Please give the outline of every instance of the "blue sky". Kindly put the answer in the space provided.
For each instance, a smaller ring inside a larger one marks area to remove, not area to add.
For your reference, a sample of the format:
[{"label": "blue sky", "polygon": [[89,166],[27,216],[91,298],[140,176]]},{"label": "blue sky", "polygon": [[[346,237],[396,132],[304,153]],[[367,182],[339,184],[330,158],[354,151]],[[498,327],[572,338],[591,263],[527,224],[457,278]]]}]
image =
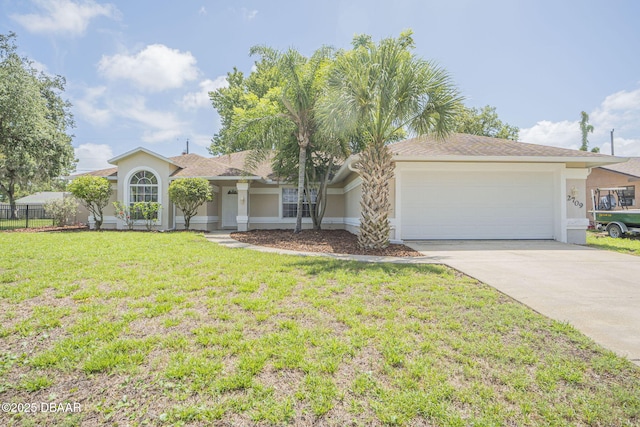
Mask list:
[{"label": "blue sky", "polygon": [[472,1],[380,0],[269,1],[185,0],[180,2],[71,0],[0,0],[4,12],[0,17],[0,33],[16,32],[20,51],[48,73],[61,75],[67,78],[65,97],[71,101],[76,124],[74,141],[80,172],[109,166],[105,160],[141,145],[166,156],[179,155],[189,138],[191,152],[208,155],[206,148],[220,123],[206,92],[225,84],[225,76],[234,66],[249,74],[254,60],[248,54],[251,45],[265,44],[278,49],[293,47],[308,55],[323,44],[347,49],[355,34],[367,33],[375,39],[398,35],[403,29],[413,28],[417,55],[436,61],[450,72],[470,106],[494,105],[503,120],[521,128],[521,141],[573,148],[580,147],[579,117],[582,110],[590,114],[595,131],[589,138],[591,144],[610,154],[610,130],[614,129],[616,155],[640,156],[640,30],[640,2],[632,0],[591,1],[587,0]]}]

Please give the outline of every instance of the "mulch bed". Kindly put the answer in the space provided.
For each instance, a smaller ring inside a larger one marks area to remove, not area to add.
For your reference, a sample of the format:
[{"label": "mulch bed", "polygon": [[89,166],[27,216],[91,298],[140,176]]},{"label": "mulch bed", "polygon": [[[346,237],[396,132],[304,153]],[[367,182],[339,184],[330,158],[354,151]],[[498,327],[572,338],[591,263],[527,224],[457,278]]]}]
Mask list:
[{"label": "mulch bed", "polygon": [[420,253],[402,244],[390,244],[387,249],[364,251],[357,246],[357,236],[345,230],[305,230],[295,235],[292,230],[254,230],[246,232],[235,232],[231,234],[232,238],[241,242],[260,246],[264,246],[297,251],[363,255],[405,257],[420,256]]}]

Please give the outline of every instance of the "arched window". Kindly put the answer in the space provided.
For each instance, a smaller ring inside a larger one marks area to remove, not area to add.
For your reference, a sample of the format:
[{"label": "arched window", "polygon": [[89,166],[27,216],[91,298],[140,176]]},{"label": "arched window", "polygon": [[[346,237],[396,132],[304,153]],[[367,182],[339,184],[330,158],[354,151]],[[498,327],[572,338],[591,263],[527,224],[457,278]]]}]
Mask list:
[{"label": "arched window", "polygon": [[158,180],[154,174],[148,171],[142,171],[135,173],[131,178],[129,184],[129,201],[131,206],[138,202],[158,202]]}]

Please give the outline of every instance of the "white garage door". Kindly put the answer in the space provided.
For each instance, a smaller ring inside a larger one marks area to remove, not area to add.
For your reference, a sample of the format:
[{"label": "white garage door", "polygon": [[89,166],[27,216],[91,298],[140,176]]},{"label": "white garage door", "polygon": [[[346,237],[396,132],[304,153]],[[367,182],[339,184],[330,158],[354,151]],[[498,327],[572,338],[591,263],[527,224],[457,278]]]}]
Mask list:
[{"label": "white garage door", "polygon": [[554,238],[553,203],[553,175],[549,172],[487,172],[403,171],[401,178],[401,239],[550,239]]}]

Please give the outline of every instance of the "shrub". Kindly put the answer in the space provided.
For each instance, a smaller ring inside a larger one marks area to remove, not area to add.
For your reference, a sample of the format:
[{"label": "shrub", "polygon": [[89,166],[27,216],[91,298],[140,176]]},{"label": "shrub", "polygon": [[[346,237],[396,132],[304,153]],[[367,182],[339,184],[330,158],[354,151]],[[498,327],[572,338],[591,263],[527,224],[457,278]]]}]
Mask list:
[{"label": "shrub", "polygon": [[160,203],[154,202],[138,202],[133,205],[133,210],[135,213],[134,217],[137,219],[141,219],[144,220],[145,226],[149,232],[157,221],[158,213],[161,207]]},{"label": "shrub", "polygon": [[76,178],[69,184],[68,189],[76,198],[80,200],[93,216],[95,221],[95,229],[99,230],[103,221],[103,209],[108,203],[112,192],[110,183],[106,178],[102,177],[90,176],[86,175]]},{"label": "shrub", "polygon": [[123,202],[112,202],[115,209],[115,216],[126,224],[129,230],[132,230],[135,220],[134,215],[132,215],[132,211],[129,205]]},{"label": "shrub", "polygon": [[185,223],[185,229],[189,230],[190,224],[190,220],[197,212],[198,207],[207,201],[212,200],[212,195],[211,188],[208,181],[203,178],[181,178],[171,182],[168,190],[170,200],[183,212]]},{"label": "shrub", "polygon": [[78,200],[75,198],[70,196],[68,197],[64,197],[60,199],[51,200],[45,203],[44,208],[47,213],[51,214],[55,225],[61,227],[67,225],[77,212],[78,206]]}]

